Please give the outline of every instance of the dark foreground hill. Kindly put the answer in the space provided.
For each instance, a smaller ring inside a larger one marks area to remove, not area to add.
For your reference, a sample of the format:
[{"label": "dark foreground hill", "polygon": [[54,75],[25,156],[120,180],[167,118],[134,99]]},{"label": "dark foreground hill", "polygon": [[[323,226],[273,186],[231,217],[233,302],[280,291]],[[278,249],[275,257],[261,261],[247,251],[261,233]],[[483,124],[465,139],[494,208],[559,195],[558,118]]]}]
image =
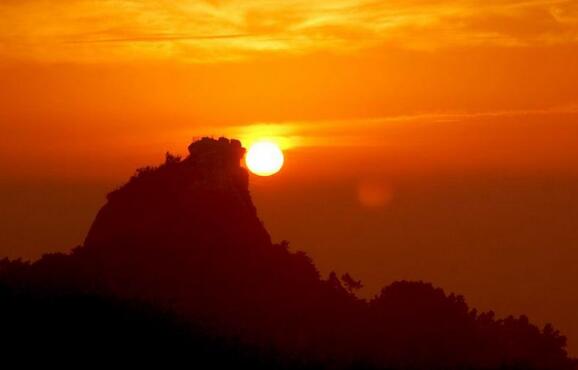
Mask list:
[{"label": "dark foreground hill", "polygon": [[35,350],[54,348],[111,359],[123,355],[132,361],[148,361],[155,358],[178,359],[197,368],[351,368],[428,369],[573,369],[576,363],[565,353],[565,339],[549,325],[540,330],[524,317],[497,320],[491,313],[480,313],[468,307],[461,296],[447,295],[441,290],[423,282],[395,282],[370,301],[358,299],[352,292],[356,282],[347,276],[340,280],[333,274],[323,280],[310,259],[304,253],[288,251],[287,243],[274,244],[258,218],[248,190],[248,173],[238,164],[245,153],[238,141],[206,138],[191,144],[188,157],[182,159],[168,155],[165,163],[158,167],[141,169],[129,182],[109,195],[107,204],[100,210],[83,245],[68,254],[50,254],[31,264],[5,260],[0,267],[0,316],[6,348]]}]

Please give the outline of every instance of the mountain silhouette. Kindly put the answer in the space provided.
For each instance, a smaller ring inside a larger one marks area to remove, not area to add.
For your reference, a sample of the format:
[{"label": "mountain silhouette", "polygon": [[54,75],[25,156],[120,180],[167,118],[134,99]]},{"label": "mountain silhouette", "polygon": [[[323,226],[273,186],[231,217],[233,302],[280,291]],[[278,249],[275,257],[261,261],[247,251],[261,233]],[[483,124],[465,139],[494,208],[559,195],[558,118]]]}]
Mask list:
[{"label": "mountain silhouette", "polygon": [[[362,285],[347,273],[340,279],[333,273],[324,280],[306,253],[290,251],[287,242],[274,244],[258,216],[249,192],[248,172],[239,165],[245,151],[237,140],[204,138],[189,145],[189,155],[183,159],[168,154],[162,166],[141,168],[126,184],[109,194],[106,203],[98,213],[83,244],[68,254],[47,254],[34,263],[3,260],[0,266],[0,297],[6,304],[0,309],[8,335],[15,337],[25,334],[36,338],[60,331],[67,337],[91,343],[98,338],[101,354],[112,356],[114,343],[130,343],[130,348],[140,348],[138,359],[158,351],[171,357],[193,355],[196,367],[309,368],[467,369],[574,369],[577,363],[565,352],[565,338],[549,324],[540,330],[525,317],[497,319],[492,312],[480,313],[468,307],[461,296],[450,294],[425,282],[394,282],[369,301],[358,298],[353,292]],[[32,319],[26,314],[32,307],[41,312]],[[50,318],[57,317],[58,326]]]}]

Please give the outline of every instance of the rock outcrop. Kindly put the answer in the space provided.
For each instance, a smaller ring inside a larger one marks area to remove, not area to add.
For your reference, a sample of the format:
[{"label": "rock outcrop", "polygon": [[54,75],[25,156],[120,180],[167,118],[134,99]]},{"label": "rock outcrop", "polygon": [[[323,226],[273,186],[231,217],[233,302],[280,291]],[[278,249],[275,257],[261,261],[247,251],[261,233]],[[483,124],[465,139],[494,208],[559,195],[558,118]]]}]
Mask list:
[{"label": "rock outcrop", "polygon": [[112,248],[151,247],[165,249],[206,245],[210,244],[220,246],[233,243],[240,247],[270,244],[270,237],[258,218],[249,193],[247,171],[239,165],[245,151],[238,140],[204,138],[189,145],[189,156],[182,160],[169,154],[165,163],[157,168],[143,168],[125,185],[109,194],[108,201],[96,217],[84,243],[84,247],[92,249]]}]

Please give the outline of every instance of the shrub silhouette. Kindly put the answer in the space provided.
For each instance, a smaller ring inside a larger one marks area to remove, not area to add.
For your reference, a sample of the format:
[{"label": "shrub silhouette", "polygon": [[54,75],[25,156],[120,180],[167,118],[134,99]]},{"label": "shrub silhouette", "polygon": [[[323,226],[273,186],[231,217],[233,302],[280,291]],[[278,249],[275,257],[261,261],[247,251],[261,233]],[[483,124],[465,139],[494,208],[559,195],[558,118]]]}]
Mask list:
[{"label": "shrub silhouette", "polygon": [[362,281],[353,279],[349,273],[346,273],[342,275],[341,280],[345,285],[346,289],[351,293],[362,288],[363,286]]}]

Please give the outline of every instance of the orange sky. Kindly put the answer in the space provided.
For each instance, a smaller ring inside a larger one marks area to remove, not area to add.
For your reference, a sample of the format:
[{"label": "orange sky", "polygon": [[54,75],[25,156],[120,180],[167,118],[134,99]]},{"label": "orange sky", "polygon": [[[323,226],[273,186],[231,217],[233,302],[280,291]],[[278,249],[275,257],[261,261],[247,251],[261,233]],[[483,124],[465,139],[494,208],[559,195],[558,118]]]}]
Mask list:
[{"label": "orange sky", "polygon": [[349,53],[381,44],[421,50],[437,50],[450,47],[502,46],[507,47],[549,46],[571,44],[577,41],[578,6],[572,0],[515,0],[493,1],[461,0],[446,1],[424,0],[397,0],[385,2],[369,0],[332,0],[315,2],[300,0],[282,2],[257,0],[193,1],[142,1],[120,0],[109,1],[65,0],[44,1],[38,0],[12,1],[3,1],[0,10],[4,21],[1,31],[2,55],[9,59],[57,62],[89,63],[152,60],[174,60],[205,63],[242,59],[269,53],[301,55],[322,50]]},{"label": "orange sky", "polygon": [[43,252],[69,249],[80,242],[105,194],[127,178],[136,167],[160,162],[166,150],[182,154],[192,137],[204,135],[231,135],[247,141],[263,136],[275,137],[286,150],[286,165],[280,174],[269,179],[252,178],[252,191],[261,214],[275,240],[289,239],[294,247],[309,252],[325,274],[330,270],[348,271],[365,282],[367,296],[392,279],[426,279],[449,290],[465,294],[468,301],[482,309],[494,308],[501,314],[526,313],[537,322],[551,321],[570,336],[572,352],[578,354],[578,331],[575,264],[578,260],[578,59],[578,5],[577,1],[372,0],[283,1],[232,0],[170,1],[3,0],[0,4],[0,237],[0,255],[34,257]]}]

